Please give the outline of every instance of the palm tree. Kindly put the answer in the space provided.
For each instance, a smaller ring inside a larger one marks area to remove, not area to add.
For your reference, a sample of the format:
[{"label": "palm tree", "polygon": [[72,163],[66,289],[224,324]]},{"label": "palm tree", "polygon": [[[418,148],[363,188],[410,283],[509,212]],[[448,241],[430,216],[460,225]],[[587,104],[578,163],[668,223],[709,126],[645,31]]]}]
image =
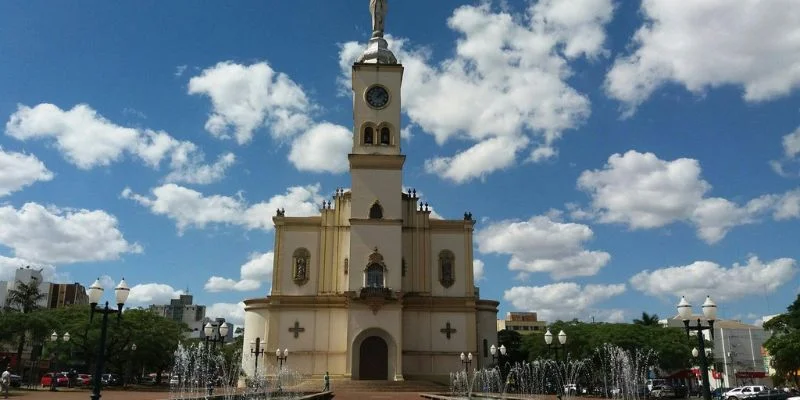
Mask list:
[{"label": "palm tree", "polygon": [[636,325],[651,326],[658,326],[659,318],[657,314],[649,314],[643,311],[641,319],[634,319],[632,323]]},{"label": "palm tree", "polygon": [[[14,289],[8,290],[7,305],[7,310],[20,312],[24,314],[28,314],[41,308],[38,302],[47,297],[46,294],[39,291],[39,282],[36,278],[32,278],[28,283],[17,281]],[[19,335],[17,351],[17,360],[20,360],[26,343],[26,332],[23,330]]]}]

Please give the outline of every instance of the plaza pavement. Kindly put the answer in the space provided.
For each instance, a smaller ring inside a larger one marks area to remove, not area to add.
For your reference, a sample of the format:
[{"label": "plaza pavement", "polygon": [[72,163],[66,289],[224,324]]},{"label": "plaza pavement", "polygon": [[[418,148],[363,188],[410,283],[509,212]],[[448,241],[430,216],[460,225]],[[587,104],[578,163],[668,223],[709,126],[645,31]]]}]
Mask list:
[{"label": "plaza pavement", "polygon": [[[57,392],[52,392],[45,390],[12,390],[9,399],[20,400],[88,400],[91,391],[83,390],[74,390],[62,389]],[[338,400],[417,400],[421,399],[419,393],[409,392],[394,393],[384,392],[358,392],[336,391],[334,399]],[[108,390],[101,391],[101,400],[169,400],[171,395],[167,392],[121,391]]]}]

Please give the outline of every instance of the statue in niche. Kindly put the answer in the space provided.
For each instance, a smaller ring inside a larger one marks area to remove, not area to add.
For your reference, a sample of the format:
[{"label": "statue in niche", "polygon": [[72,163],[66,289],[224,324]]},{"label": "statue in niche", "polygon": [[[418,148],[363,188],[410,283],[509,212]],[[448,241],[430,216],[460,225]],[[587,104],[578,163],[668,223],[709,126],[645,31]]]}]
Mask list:
[{"label": "statue in niche", "polygon": [[445,287],[450,287],[454,282],[454,256],[448,251],[443,251],[440,255],[440,283]]},{"label": "statue in niche", "polygon": [[296,261],[295,276],[294,280],[304,280],[306,276],[306,259],[303,257],[299,257]]}]

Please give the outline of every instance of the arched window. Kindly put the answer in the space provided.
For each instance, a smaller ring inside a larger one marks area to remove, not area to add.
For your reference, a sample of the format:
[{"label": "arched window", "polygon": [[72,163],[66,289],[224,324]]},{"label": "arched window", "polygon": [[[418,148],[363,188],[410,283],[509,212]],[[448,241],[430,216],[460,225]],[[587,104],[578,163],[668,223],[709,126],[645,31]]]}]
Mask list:
[{"label": "arched window", "polygon": [[441,284],[446,288],[452,286],[455,280],[455,272],[454,267],[455,257],[453,253],[449,250],[442,250],[439,254],[439,279]]},{"label": "arched window", "polygon": [[380,144],[385,145],[389,145],[391,144],[391,140],[390,129],[387,127],[382,127],[380,131]]},{"label": "arched window", "polygon": [[489,350],[488,341],[487,339],[483,339],[483,357],[486,358],[489,356]]},{"label": "arched window", "polygon": [[310,260],[310,252],[304,248],[299,248],[294,251],[292,258],[292,277],[296,284],[301,285],[308,281]]},{"label": "arched window", "polygon": [[367,267],[366,276],[366,286],[373,288],[383,288],[384,286],[383,268],[381,265],[373,263]]},{"label": "arched window", "polygon": [[366,144],[374,144],[374,130],[373,128],[368,126],[369,127],[364,128],[363,139],[363,143]]},{"label": "arched window", "polygon": [[383,217],[383,210],[379,203],[379,202],[376,201],[371,207],[369,213],[369,218],[372,219],[382,219]]}]

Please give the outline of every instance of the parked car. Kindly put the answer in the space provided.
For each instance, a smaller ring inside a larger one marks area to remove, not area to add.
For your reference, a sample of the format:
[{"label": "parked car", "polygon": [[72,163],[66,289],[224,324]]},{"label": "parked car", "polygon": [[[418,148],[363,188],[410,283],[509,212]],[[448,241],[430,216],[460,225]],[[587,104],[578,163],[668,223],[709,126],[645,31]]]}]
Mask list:
[{"label": "parked car", "polygon": [[21,376],[13,374],[11,374],[10,377],[10,386],[13,387],[20,387],[22,381]]},{"label": "parked car", "polygon": [[653,388],[650,392],[650,397],[661,399],[666,398],[676,398],[676,393],[673,387],[668,385],[658,385],[653,387]]},{"label": "parked car", "polygon": [[762,390],[748,398],[748,400],[786,400],[792,396],[789,393],[785,391],[777,389],[768,389],[766,390]]},{"label": "parked car", "polygon": [[745,386],[737,387],[728,391],[723,394],[723,398],[729,400],[743,400],[752,396],[759,392],[768,389],[764,386],[758,385],[754,385],[752,386]]},{"label": "parked car", "polygon": [[40,384],[45,387],[52,386],[54,377],[55,375],[56,382],[56,386],[68,386],[69,382],[69,379],[66,374],[60,373],[45,373],[40,380]]},{"label": "parked car", "polygon": [[116,374],[112,374],[108,373],[102,375],[101,380],[102,384],[108,386],[114,386],[121,385],[121,381],[120,377]]},{"label": "parked car", "polygon": [[169,383],[171,387],[175,387],[179,385],[180,383],[180,379],[178,375],[174,375],[170,377]]},{"label": "parked car", "polygon": [[75,384],[78,386],[87,386],[91,384],[92,379],[91,375],[87,374],[77,374],[75,378]]}]

